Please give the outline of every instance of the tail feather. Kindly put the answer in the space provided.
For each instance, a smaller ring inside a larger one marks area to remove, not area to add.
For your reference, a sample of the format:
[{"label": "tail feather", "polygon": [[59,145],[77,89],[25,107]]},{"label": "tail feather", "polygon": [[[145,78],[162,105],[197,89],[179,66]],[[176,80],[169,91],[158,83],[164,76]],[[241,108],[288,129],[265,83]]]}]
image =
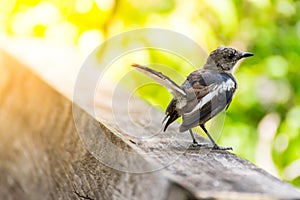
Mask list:
[{"label": "tail feather", "polygon": [[[164,123],[166,119],[167,121],[164,127],[163,131],[166,131],[167,127],[178,118],[180,117],[178,111],[177,113],[177,108],[181,109],[182,108],[186,105],[187,101],[186,95],[187,96],[186,92],[179,86],[169,78],[161,73],[147,67],[136,64],[131,65],[149,77],[156,81],[169,90],[172,94],[174,98],[173,98],[168,107],[166,111],[166,116],[163,121],[162,123]],[[180,102],[181,103],[176,103],[176,102]]]},{"label": "tail feather", "polygon": [[158,72],[145,66],[142,66],[138,64],[133,64],[132,66],[136,68],[138,70],[146,75],[159,83],[171,92],[175,99],[181,99],[186,98],[186,92],[179,86],[169,78],[161,73],[162,72]]},{"label": "tail feather", "polygon": [[167,115],[165,119],[168,118],[168,119],[164,127],[163,131],[165,132],[169,125],[173,122],[178,118],[179,118],[179,116],[177,112],[171,115],[172,114],[169,114]]}]

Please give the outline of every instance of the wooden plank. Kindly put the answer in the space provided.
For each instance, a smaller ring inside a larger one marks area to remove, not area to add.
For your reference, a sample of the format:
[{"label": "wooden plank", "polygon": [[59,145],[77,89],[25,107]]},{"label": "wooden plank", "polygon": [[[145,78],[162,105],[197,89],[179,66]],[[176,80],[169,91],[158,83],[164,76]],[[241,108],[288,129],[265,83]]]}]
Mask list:
[{"label": "wooden plank", "polygon": [[[0,71],[0,171],[0,199],[7,199],[103,199],[192,199],[196,198],[239,199],[296,199],[300,197],[299,190],[267,173],[249,162],[229,152],[211,151],[206,148],[197,149],[189,148],[190,139],[188,134],[179,134],[175,124],[164,134],[156,133],[160,128],[163,114],[153,110],[141,100],[134,98],[134,106],[130,108],[129,116],[127,100],[130,96],[127,92],[120,90],[114,91],[114,84],[108,80],[97,91],[96,99],[89,98],[89,79],[92,83],[93,78],[87,79],[84,85],[78,85],[77,77],[82,61],[80,56],[72,49],[66,49],[38,41],[14,41],[6,40],[2,45]],[[95,78],[99,73],[96,67],[87,71],[86,76]],[[151,110],[151,121],[148,125],[147,129],[143,128],[147,123],[144,112]],[[76,99],[74,92],[74,86],[80,93],[82,98]],[[120,101],[116,104],[112,104],[116,97]],[[60,62],[62,57],[66,60]]]}]

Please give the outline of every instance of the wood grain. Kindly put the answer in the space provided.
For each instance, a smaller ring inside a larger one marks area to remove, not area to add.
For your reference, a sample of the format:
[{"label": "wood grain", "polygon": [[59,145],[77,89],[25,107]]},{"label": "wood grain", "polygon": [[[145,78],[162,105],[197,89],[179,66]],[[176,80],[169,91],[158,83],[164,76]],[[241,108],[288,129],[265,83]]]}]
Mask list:
[{"label": "wood grain", "polygon": [[[64,75],[72,66],[67,66],[68,62],[50,66],[47,59],[57,57],[49,54],[48,48],[52,49],[57,47],[45,44],[40,41],[29,41],[33,44],[31,49],[23,48],[28,42],[12,41],[7,41],[11,46],[3,45],[0,55],[0,199],[201,199],[205,198],[228,199],[295,199],[300,198],[299,190],[267,173],[246,160],[238,157],[232,153],[223,151],[211,151],[205,145],[201,148],[189,148],[190,139],[188,134],[179,133],[175,124],[164,134],[160,133],[162,114],[152,109],[145,103],[139,99],[133,97],[134,106],[128,108],[128,100],[131,96],[125,91],[114,91],[114,83],[108,80],[98,91],[94,100],[85,97],[84,90],[80,90],[83,97],[79,102],[73,102],[76,83],[76,72]],[[35,60],[33,55],[29,61],[24,58],[36,52],[37,48],[41,56]],[[76,52],[69,49],[67,54],[74,59],[79,57]],[[118,104],[113,104],[114,98],[118,98]],[[50,75],[45,69],[52,67]],[[68,81],[64,85],[64,78],[68,76]],[[80,70],[79,64],[73,68]],[[147,120],[147,116],[151,118],[151,124]],[[199,138],[202,142],[207,143],[203,138]],[[57,51],[51,50],[53,55]],[[88,82],[83,88],[88,87]],[[46,65],[39,67],[42,63]],[[149,111],[151,115],[145,114]]]}]

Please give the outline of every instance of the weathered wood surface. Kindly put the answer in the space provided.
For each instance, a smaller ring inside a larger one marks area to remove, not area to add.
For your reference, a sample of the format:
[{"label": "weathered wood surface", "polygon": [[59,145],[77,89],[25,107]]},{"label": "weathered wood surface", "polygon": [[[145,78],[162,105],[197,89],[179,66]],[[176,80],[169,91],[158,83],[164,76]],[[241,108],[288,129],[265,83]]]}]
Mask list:
[{"label": "weathered wood surface", "polygon": [[[79,69],[81,62],[77,54],[72,51],[59,48],[38,42],[27,43],[10,41],[1,44],[2,48],[0,55],[0,190],[0,199],[161,199],[193,199],[197,198],[238,199],[295,199],[300,198],[300,192],[290,185],[281,181],[245,160],[240,158],[229,152],[211,151],[207,148],[195,149],[188,148],[190,143],[189,134],[177,134],[177,127],[173,126],[164,134],[153,134],[161,125],[162,114],[152,110],[144,102],[134,98],[135,106],[130,110],[131,116],[128,115],[127,92],[119,91],[116,95],[112,90],[112,83],[106,82],[106,86],[99,89],[94,103],[83,93],[80,102],[72,102],[73,92],[77,73],[69,70],[74,67]],[[151,122],[145,130],[142,126],[148,123],[144,112],[151,110]],[[113,96],[119,99],[118,106],[112,106]],[[88,88],[88,81],[81,87]],[[94,105],[97,113],[92,113]],[[93,76],[94,72],[90,70],[89,75]],[[132,121],[139,125],[132,126]],[[61,57],[66,60],[60,63]],[[69,66],[74,64],[78,66]]]}]

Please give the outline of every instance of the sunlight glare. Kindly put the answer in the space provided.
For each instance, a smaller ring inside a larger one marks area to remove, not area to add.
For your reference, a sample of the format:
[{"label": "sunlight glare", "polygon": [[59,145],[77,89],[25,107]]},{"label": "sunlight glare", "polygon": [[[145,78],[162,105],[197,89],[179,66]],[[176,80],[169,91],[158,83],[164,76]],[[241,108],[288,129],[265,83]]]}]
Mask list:
[{"label": "sunlight glare", "polygon": [[75,8],[77,9],[75,10],[82,14],[89,12],[92,9],[93,5],[93,0],[77,0],[76,3]]},{"label": "sunlight glare", "polygon": [[64,21],[62,22],[61,22],[49,27],[46,31],[45,34],[45,38],[59,43],[66,44],[73,44],[75,43],[78,36],[78,27],[70,22]]},{"label": "sunlight glare", "polygon": [[83,32],[80,36],[78,42],[79,47],[82,52],[86,55],[90,53],[103,42],[104,38],[104,36],[102,32],[98,30],[90,30]]},{"label": "sunlight glare", "polygon": [[107,11],[112,9],[115,4],[115,1],[113,0],[95,0],[95,2],[99,9],[103,11]]}]

